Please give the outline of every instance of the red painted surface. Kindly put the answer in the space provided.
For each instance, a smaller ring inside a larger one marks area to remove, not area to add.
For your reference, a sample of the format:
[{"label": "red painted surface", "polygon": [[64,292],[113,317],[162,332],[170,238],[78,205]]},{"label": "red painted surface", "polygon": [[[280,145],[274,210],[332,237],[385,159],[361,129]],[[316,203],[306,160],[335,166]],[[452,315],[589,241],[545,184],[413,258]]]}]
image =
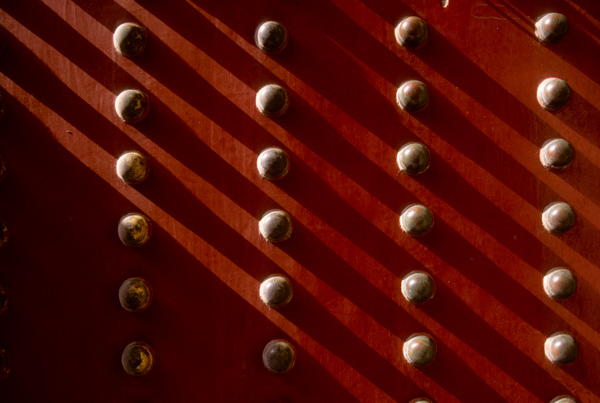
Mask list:
[{"label": "red painted surface", "polygon": [[[0,346],[11,354],[12,376],[1,381],[2,401],[188,402],[193,401],[405,401],[425,395],[439,402],[547,401],[567,393],[586,403],[600,400],[600,269],[600,187],[600,110],[600,7],[594,0],[452,0],[446,9],[436,1],[339,0],[171,1],[5,0],[0,6],[0,37],[5,45],[0,60],[0,83],[8,110],[0,123],[0,150],[10,174],[0,186],[0,214],[11,228],[12,239],[0,254],[0,281],[11,293],[10,307],[0,318]],[[146,26],[151,36],[145,53],[131,60],[117,55],[112,46],[112,30],[127,20]],[[133,210],[145,213],[155,223],[151,242],[135,250],[121,245],[116,232],[119,217]],[[153,286],[155,298],[149,311],[133,315],[120,307],[116,293],[123,279],[141,275]],[[151,96],[151,113],[134,126],[121,123],[113,110],[114,96],[127,87],[144,90]],[[156,351],[156,367],[144,378],[129,377],[120,367],[120,351],[133,340],[147,341]],[[289,339],[298,351],[297,366],[287,374],[274,375],[262,368],[261,349],[273,338]],[[152,168],[147,182],[129,187],[121,183],[114,172],[115,159],[126,150],[139,150],[150,156]],[[293,238],[275,246],[263,241],[256,228],[262,213],[277,206],[289,212],[294,220]],[[265,56],[252,45],[255,27],[267,18],[283,22],[291,36],[288,46],[279,56]],[[401,277],[416,268],[430,272],[437,283],[436,298],[419,307],[405,302],[400,292]],[[282,146],[291,156],[291,173],[273,184],[260,178],[255,168],[256,154],[270,145]],[[418,370],[403,362],[402,341],[415,332],[431,333],[439,347],[434,363]],[[572,27],[561,44],[544,47],[534,38],[532,26],[537,16],[552,10],[566,14]],[[289,305],[273,311],[258,299],[259,281],[274,273],[285,273],[294,283],[294,298]],[[574,270],[580,286],[572,299],[552,302],[542,291],[542,274],[556,265]],[[417,177],[400,174],[395,159],[398,148],[409,141],[423,141],[433,154],[430,170]],[[557,330],[571,332],[580,344],[579,358],[565,367],[552,366],[544,357],[543,341]],[[535,98],[538,83],[552,76],[566,79],[574,93],[567,107],[556,113],[543,112]],[[575,147],[575,162],[563,172],[545,171],[536,154],[545,139],[564,137]],[[411,238],[402,233],[397,221],[404,206],[418,201],[434,210],[435,226],[424,238]],[[394,105],[396,87],[407,79],[420,79],[428,84],[432,96],[427,109],[411,116]],[[280,83],[290,92],[290,108],[283,116],[269,120],[254,107],[255,92],[266,83]],[[395,43],[393,28],[406,15],[419,15],[429,24],[430,43],[409,52]],[[567,235],[550,235],[541,227],[541,211],[550,201],[570,202],[577,214],[577,224]]]}]

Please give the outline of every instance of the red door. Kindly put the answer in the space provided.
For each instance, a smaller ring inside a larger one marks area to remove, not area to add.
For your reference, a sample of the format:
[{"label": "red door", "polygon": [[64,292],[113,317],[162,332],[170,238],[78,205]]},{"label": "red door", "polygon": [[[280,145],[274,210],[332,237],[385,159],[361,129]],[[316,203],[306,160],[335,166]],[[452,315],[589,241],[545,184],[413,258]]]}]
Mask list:
[{"label": "red door", "polygon": [[[233,402],[408,401],[421,397],[437,402],[547,402],[564,395],[578,402],[600,402],[600,280],[598,244],[600,237],[600,6],[595,0],[265,0],[243,1],[177,0],[4,0],[0,5],[0,82],[4,115],[0,121],[0,155],[7,171],[0,187],[0,215],[7,228],[0,256],[0,283],[9,300],[0,318],[0,400],[8,402]],[[260,285],[279,274],[281,283]],[[257,30],[266,20],[281,23]],[[289,215],[266,216],[275,209]],[[286,341],[266,349],[270,340]]]}]

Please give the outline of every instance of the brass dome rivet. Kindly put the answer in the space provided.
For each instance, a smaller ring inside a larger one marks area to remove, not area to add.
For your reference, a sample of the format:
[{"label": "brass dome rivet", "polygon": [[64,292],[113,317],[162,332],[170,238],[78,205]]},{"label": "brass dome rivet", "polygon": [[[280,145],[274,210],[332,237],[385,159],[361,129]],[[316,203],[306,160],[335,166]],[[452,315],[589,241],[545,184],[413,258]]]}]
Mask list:
[{"label": "brass dome rivet", "polygon": [[265,279],[260,285],[259,294],[262,301],[267,305],[273,307],[279,307],[288,303],[291,299],[293,295],[293,291],[291,283],[286,277],[279,275],[274,275]]},{"label": "brass dome rivet", "polygon": [[287,91],[279,85],[270,84],[261,88],[256,95],[256,106],[262,114],[271,117],[281,116],[287,109],[289,105],[289,101]]},{"label": "brass dome rivet", "polygon": [[568,298],[574,294],[577,288],[577,280],[571,271],[564,268],[558,267],[547,272],[543,279],[543,286],[544,290],[548,296],[556,300],[562,300]]},{"label": "brass dome rivet", "polygon": [[552,169],[564,169],[570,165],[573,160],[574,154],[573,148],[571,146],[565,139],[552,139],[545,142],[540,151],[539,157],[542,164],[545,168]]},{"label": "brass dome rivet", "polygon": [[426,366],[434,360],[437,351],[435,342],[431,337],[425,334],[417,334],[410,337],[403,345],[403,355],[408,363],[415,366]]},{"label": "brass dome rivet", "polygon": [[554,334],[547,339],[544,344],[544,349],[547,359],[554,364],[561,365],[567,364],[575,360],[578,354],[578,345],[574,338],[569,334],[560,332]]},{"label": "brass dome rivet", "polygon": [[285,212],[281,210],[271,210],[265,213],[259,222],[259,230],[262,236],[269,242],[278,242],[286,240],[291,236],[292,230],[292,222],[290,216]]},{"label": "brass dome rivet", "polygon": [[138,24],[127,22],[129,23],[124,23],[118,26],[113,35],[113,43],[116,51],[123,56],[132,57],[138,55],[145,49],[147,41],[146,29]]},{"label": "brass dome rivet", "polygon": [[149,111],[149,99],[147,95],[139,90],[128,89],[121,92],[115,99],[115,110],[119,117],[126,123],[135,123],[145,118]]},{"label": "brass dome rivet", "polygon": [[140,312],[148,308],[153,298],[153,292],[146,280],[138,277],[134,277],[128,279],[123,282],[119,289],[119,300],[122,307],[126,310],[132,312]]},{"label": "brass dome rivet", "polygon": [[420,143],[413,142],[405,145],[400,149],[397,155],[397,164],[402,171],[411,174],[418,174],[424,172],[429,167],[430,157],[427,147]]},{"label": "brass dome rivet", "polygon": [[269,54],[276,54],[284,49],[288,42],[288,35],[287,31],[283,25],[274,21],[268,21],[261,24],[256,30],[255,39],[256,46],[262,51]]},{"label": "brass dome rivet", "polygon": [[411,403],[433,403],[432,400],[430,400],[426,398],[415,398],[417,399],[412,399],[408,402]]},{"label": "brass dome rivet", "polygon": [[567,34],[569,29],[569,23],[567,18],[563,14],[557,13],[548,13],[539,18],[535,24],[535,34],[539,41],[550,44],[557,43],[563,40]]},{"label": "brass dome rivet", "polygon": [[136,151],[123,153],[118,159],[116,165],[116,171],[119,178],[126,184],[136,184],[142,182],[147,176],[149,172],[149,166],[147,158],[142,154]]},{"label": "brass dome rivet", "polygon": [[270,180],[275,180],[283,178],[289,172],[289,159],[286,152],[276,147],[271,147],[262,151],[257,158],[257,168],[260,175],[264,178]]},{"label": "brass dome rivet", "polygon": [[294,347],[288,341],[276,339],[278,340],[273,340],[266,344],[262,356],[264,365],[269,371],[277,373],[283,373],[288,371],[293,368],[296,359],[296,355]]},{"label": "brass dome rivet", "polygon": [[130,213],[121,218],[118,228],[118,234],[122,243],[128,246],[141,246],[149,240],[152,230],[150,220],[143,215],[135,213]]},{"label": "brass dome rivet", "polygon": [[415,112],[421,110],[428,104],[429,96],[428,88],[423,82],[416,80],[412,80],[403,83],[397,90],[396,99],[398,105],[404,110],[410,112]]},{"label": "brass dome rivet", "polygon": [[434,223],[433,215],[430,209],[422,205],[417,204],[413,204],[404,209],[400,217],[400,225],[403,231],[412,236],[419,236],[427,234],[431,229]]},{"label": "brass dome rivet", "polygon": [[574,397],[563,395],[562,396],[558,396],[551,400],[550,403],[577,403]]},{"label": "brass dome rivet", "polygon": [[403,279],[401,283],[401,291],[406,300],[412,303],[417,304],[424,303],[433,297],[435,290],[434,281],[428,273],[421,271],[414,271],[407,274]]},{"label": "brass dome rivet", "polygon": [[415,48],[424,44],[428,37],[428,30],[426,22],[417,16],[410,16],[405,18],[399,23],[395,29],[395,36],[398,43],[404,47]]},{"label": "brass dome rivet", "polygon": [[147,343],[135,341],[126,346],[122,354],[121,361],[123,368],[127,374],[135,376],[142,376],[147,374],[152,368],[155,362],[154,353],[151,347]]},{"label": "brass dome rivet", "polygon": [[543,109],[550,111],[555,111],[565,106],[570,99],[571,91],[569,85],[564,80],[557,78],[547,78],[540,83],[537,90],[537,98],[538,102]]},{"label": "brass dome rivet", "polygon": [[549,232],[558,234],[566,232],[572,228],[576,220],[575,214],[570,206],[563,202],[555,202],[547,206],[544,210],[542,216],[542,223],[545,229]]}]

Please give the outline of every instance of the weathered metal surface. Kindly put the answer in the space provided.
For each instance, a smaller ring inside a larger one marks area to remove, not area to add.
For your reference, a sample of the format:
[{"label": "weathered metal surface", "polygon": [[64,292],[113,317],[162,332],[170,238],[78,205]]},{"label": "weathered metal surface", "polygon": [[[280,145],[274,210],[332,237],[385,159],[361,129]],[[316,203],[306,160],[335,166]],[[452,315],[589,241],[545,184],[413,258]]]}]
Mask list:
[{"label": "weathered metal surface", "polygon": [[[9,356],[10,375],[1,380],[2,399],[8,401],[310,401],[409,401],[420,397],[439,402],[546,402],[564,394],[586,403],[600,400],[600,249],[600,136],[600,3],[594,0],[479,0],[475,1],[303,0],[206,1],[202,0],[5,0],[0,3],[0,82],[4,115],[0,121],[0,154],[10,172],[0,184],[0,216],[10,227],[11,239],[0,251],[0,281],[10,292],[10,305],[0,317],[0,350]],[[152,239],[141,248],[125,248],[115,230],[120,218],[133,210],[146,215],[154,225]],[[124,278],[143,277],[153,286],[154,300],[146,311],[133,314],[121,308],[117,292]],[[151,344],[156,360],[147,376],[135,378],[124,373],[120,360],[125,345],[139,339]],[[135,149],[150,159],[153,173],[141,184],[127,186],[114,171],[118,156]],[[146,27],[148,47],[132,59],[118,54],[112,41],[116,27],[128,21]],[[125,89],[137,89],[148,95],[152,111],[132,126],[115,114],[115,98]],[[258,221],[272,208],[289,212],[295,226],[292,238],[272,244],[260,236]],[[275,272],[287,276],[294,286],[294,299],[276,310],[264,304],[259,295],[260,282]],[[428,272],[436,284],[434,299],[415,306],[401,295],[402,278],[416,269]],[[287,339],[295,348],[295,367],[283,374],[268,372],[260,358],[266,343]],[[279,181],[264,180],[257,171],[257,155],[268,146],[286,150],[292,169]],[[577,277],[577,291],[566,300],[554,300],[545,294],[542,277],[555,266],[570,269]],[[255,46],[256,29],[264,20],[283,23],[290,38],[284,51],[270,56]],[[404,360],[402,346],[411,334],[430,334],[438,350],[430,365],[415,368]],[[398,220],[405,206],[426,205],[436,218],[432,230],[420,238],[403,233]],[[554,365],[545,357],[545,339],[558,332],[571,333],[578,345],[577,359],[565,365]],[[416,142],[426,145],[431,157],[430,167],[420,175],[404,175],[396,162],[401,146]],[[569,101],[555,112],[542,109],[537,98],[538,84],[550,77],[560,77],[571,89]],[[556,201],[570,204],[577,217],[572,228],[561,235],[547,232],[540,218],[545,207]],[[545,169],[538,154],[547,139],[566,139],[574,150],[572,164],[561,170]],[[273,119],[256,108],[256,92],[270,83],[286,88],[290,108]],[[427,107],[416,113],[404,111],[395,103],[398,86],[412,79],[425,83],[429,94]],[[405,49],[396,40],[395,29],[406,16],[417,16],[427,23],[427,45]],[[566,15],[569,31],[560,43],[541,43],[536,36],[536,21],[549,12]]]}]

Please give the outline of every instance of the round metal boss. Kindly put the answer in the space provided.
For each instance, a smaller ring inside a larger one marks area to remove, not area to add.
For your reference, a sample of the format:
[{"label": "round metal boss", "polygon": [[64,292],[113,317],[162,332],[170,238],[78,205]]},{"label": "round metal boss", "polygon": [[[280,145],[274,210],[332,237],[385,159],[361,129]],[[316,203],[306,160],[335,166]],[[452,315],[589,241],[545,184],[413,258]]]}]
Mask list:
[{"label": "round metal boss", "polygon": [[3,379],[9,376],[11,371],[9,359],[8,354],[5,349],[0,349],[0,379]]},{"label": "round metal boss", "polygon": [[262,51],[269,54],[276,54],[284,49],[288,42],[288,35],[287,31],[283,25],[274,21],[268,21],[261,24],[256,30],[255,39],[256,46]]},{"label": "round metal boss", "polygon": [[126,184],[136,184],[142,182],[147,176],[149,172],[149,165],[146,157],[142,154],[136,151],[123,153],[118,159],[116,165],[116,171],[119,178]]},{"label": "round metal boss", "polygon": [[542,42],[551,44],[553,43],[557,43],[563,40],[567,34],[569,29],[569,23],[567,18],[563,14],[557,13],[548,13],[539,18],[535,25],[535,36]]},{"label": "round metal boss", "polygon": [[398,43],[404,47],[415,48],[424,44],[428,37],[428,31],[426,22],[419,17],[413,16],[404,18],[395,29],[395,36]]},{"label": "round metal boss", "polygon": [[578,354],[578,345],[574,338],[569,333],[556,333],[545,340],[544,346],[545,354],[548,360],[554,364],[561,365],[567,364],[575,360]]},{"label": "round metal boss", "polygon": [[257,168],[260,175],[264,178],[270,180],[282,179],[289,171],[289,159],[286,152],[276,147],[271,147],[262,151],[257,158]]},{"label": "round metal boss", "polygon": [[264,366],[271,372],[280,373],[286,372],[293,368],[296,358],[295,350],[291,344],[284,340],[276,339],[267,343],[263,351],[262,357]]},{"label": "round metal boss", "polygon": [[127,374],[135,376],[142,376],[147,374],[152,368],[155,362],[154,353],[151,347],[147,343],[135,341],[126,346],[122,354],[121,361],[123,368]]},{"label": "round metal boss", "polygon": [[397,104],[404,110],[410,112],[415,112],[421,110],[428,104],[429,96],[428,88],[423,82],[416,80],[412,80],[403,83],[398,89],[396,96]]},{"label": "round metal boss", "polygon": [[147,41],[147,36],[145,28],[137,24],[128,22],[129,23],[124,23],[118,26],[113,35],[113,43],[116,50],[119,54],[129,57],[135,56],[141,53],[145,49]]},{"label": "round metal boss", "polygon": [[430,155],[427,147],[420,143],[413,142],[415,143],[409,143],[403,146],[399,151],[397,155],[397,164],[402,171],[411,174],[418,174],[424,172],[429,167]]},{"label": "round metal boss", "polygon": [[281,210],[271,210],[264,214],[259,223],[259,230],[262,236],[269,242],[278,242],[286,240],[291,236],[292,230],[292,222],[290,216],[285,212]]},{"label": "round metal boss", "polygon": [[417,304],[426,302],[433,297],[435,290],[434,281],[428,273],[420,271],[413,271],[404,277],[401,283],[401,291],[403,295],[409,302]]},{"label": "round metal boss", "polygon": [[538,102],[543,109],[550,111],[558,110],[566,105],[570,98],[571,91],[569,85],[564,80],[557,78],[549,78],[542,81],[539,85],[537,91],[537,98]]},{"label": "round metal boss", "polygon": [[261,88],[256,95],[256,106],[262,114],[270,117],[274,117],[282,115],[287,110],[289,103],[287,91],[279,85],[270,84]]},{"label": "round metal boss", "polygon": [[152,231],[151,224],[148,218],[143,215],[136,213],[130,213],[121,218],[118,228],[118,234],[122,243],[128,246],[141,246],[149,240]]},{"label": "round metal boss", "polygon": [[265,279],[260,285],[259,294],[262,301],[267,305],[273,307],[279,307],[288,303],[291,299],[293,295],[293,291],[291,283],[286,277],[278,275],[274,275]]},{"label": "round metal boss", "polygon": [[7,309],[9,300],[9,298],[8,294],[6,290],[3,286],[0,286],[0,314],[4,313]]},{"label": "round metal boss", "polygon": [[558,396],[551,400],[550,403],[577,403],[574,397],[563,395],[562,396]]},{"label": "round metal boss", "polygon": [[432,213],[430,209],[422,205],[414,204],[405,208],[400,217],[400,225],[403,231],[410,235],[415,236],[424,235],[430,231],[433,225],[434,221]]},{"label": "round metal boss", "polygon": [[10,233],[9,229],[4,221],[0,219],[0,249],[5,246],[8,242],[10,237]]},{"label": "round metal boss", "polygon": [[545,168],[554,169],[564,169],[570,165],[573,160],[574,154],[573,148],[571,146],[565,139],[551,139],[544,143],[540,151],[540,161]]},{"label": "round metal boss", "polygon": [[415,398],[417,399],[412,399],[408,402],[411,403],[433,403],[432,401],[426,398]]},{"label": "round metal boss", "polygon": [[542,224],[547,231],[558,234],[563,233],[571,229],[575,222],[575,215],[571,207],[567,204],[563,202],[555,202],[546,207],[542,215]]},{"label": "round metal boss", "polygon": [[425,334],[418,334],[410,337],[403,345],[403,355],[408,363],[415,366],[424,366],[432,362],[436,355],[436,345],[433,339],[429,336]]},{"label": "round metal boss", "polygon": [[123,91],[116,97],[115,104],[115,110],[119,117],[126,123],[135,123],[145,118],[149,111],[149,99],[146,94],[138,90],[129,89]]},{"label": "round metal boss", "polygon": [[568,298],[574,294],[577,288],[577,280],[571,271],[567,269],[558,267],[560,268],[555,268],[547,272],[543,279],[543,286],[544,290],[548,296],[556,300],[562,300]]},{"label": "round metal boss", "polygon": [[126,310],[132,312],[139,312],[148,308],[152,300],[153,294],[152,290],[146,280],[138,277],[134,277],[128,279],[123,282],[119,289],[119,300],[122,307]]}]

